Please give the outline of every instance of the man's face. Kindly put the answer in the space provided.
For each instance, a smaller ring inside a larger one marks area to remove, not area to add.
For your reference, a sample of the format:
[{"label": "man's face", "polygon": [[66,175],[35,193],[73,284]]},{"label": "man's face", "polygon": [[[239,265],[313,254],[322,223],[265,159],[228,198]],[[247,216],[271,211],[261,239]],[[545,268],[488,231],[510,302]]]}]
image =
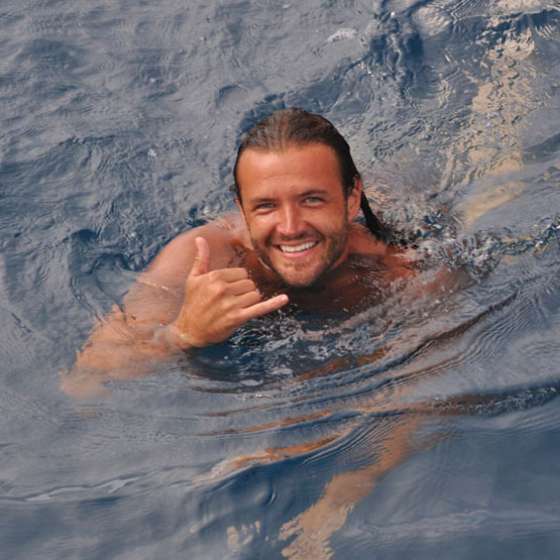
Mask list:
[{"label": "man's face", "polygon": [[290,287],[306,287],[312,285],[326,272],[334,268],[347,257],[349,224],[355,217],[359,209],[361,186],[359,182],[347,198],[344,194],[339,165],[335,152],[328,146],[315,143],[300,147],[294,146],[281,151],[268,151],[248,149],[241,155],[237,170],[237,177],[240,188],[241,206],[254,249],[262,262],[275,272]]}]

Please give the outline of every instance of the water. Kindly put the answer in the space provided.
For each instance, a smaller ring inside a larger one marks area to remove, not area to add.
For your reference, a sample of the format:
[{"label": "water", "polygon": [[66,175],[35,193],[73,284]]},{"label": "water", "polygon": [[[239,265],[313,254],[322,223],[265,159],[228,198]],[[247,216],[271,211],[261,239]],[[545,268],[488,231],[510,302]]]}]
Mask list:
[{"label": "water", "polygon": [[[560,550],[559,450],[560,217],[560,5],[556,0],[434,1],[174,2],[4,0],[0,6],[0,265],[0,414],[0,537],[4,556],[11,558],[184,558],[377,558],[556,558]],[[111,381],[107,398],[75,403],[59,391],[59,371],[69,367],[96,319],[108,311],[162,246],[176,234],[232,208],[230,173],[238,134],[271,109],[293,105],[324,113],[348,136],[371,197],[400,236],[415,239],[426,266],[418,282],[430,280],[443,261],[462,273],[463,282],[454,291],[418,299],[413,285],[343,321],[289,315],[271,326],[265,319],[237,334],[231,342],[164,366],[139,379]]]}]

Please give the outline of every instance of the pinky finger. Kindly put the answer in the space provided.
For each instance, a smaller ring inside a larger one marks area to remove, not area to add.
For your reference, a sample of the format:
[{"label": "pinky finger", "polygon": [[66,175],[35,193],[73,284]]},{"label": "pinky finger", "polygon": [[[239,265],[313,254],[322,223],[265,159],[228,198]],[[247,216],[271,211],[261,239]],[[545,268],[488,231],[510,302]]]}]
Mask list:
[{"label": "pinky finger", "polygon": [[288,303],[289,299],[287,295],[283,294],[269,299],[246,308],[242,310],[243,321],[245,321],[262,316],[277,310],[284,306]]}]

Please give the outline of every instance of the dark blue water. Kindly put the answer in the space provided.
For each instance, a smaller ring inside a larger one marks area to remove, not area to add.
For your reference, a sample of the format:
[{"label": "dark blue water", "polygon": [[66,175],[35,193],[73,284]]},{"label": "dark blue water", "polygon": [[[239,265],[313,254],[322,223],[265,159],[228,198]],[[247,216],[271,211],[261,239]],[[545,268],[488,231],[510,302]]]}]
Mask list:
[{"label": "dark blue water", "polygon": [[[560,3],[556,0],[464,0],[157,2],[114,0],[3,0],[0,4],[0,503],[0,545],[5,558],[90,559],[431,559],[556,559],[560,553],[560,399],[560,64]],[[59,373],[69,367],[96,320],[112,307],[162,246],[176,234],[232,208],[231,170],[238,134],[272,109],[295,105],[325,114],[348,137],[372,201],[399,236],[415,240],[425,270],[416,282],[428,282],[444,262],[463,278],[457,288],[418,299],[418,286],[407,286],[351,317],[316,319],[288,314],[275,323],[255,322],[228,343],[158,368],[140,379],[109,382],[107,397],[76,403],[59,391]]]}]

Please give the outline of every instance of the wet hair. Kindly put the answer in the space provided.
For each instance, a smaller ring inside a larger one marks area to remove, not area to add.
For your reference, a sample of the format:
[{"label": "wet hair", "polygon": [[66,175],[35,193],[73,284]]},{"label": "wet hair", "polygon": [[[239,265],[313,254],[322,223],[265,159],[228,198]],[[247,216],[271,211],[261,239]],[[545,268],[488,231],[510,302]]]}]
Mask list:
[{"label": "wet hair", "polygon": [[[330,121],[320,115],[308,112],[299,108],[289,108],[276,111],[259,122],[242,137],[238,150],[233,172],[235,190],[237,197],[241,201],[240,186],[237,179],[237,174],[240,157],[245,150],[252,149],[267,151],[279,151],[284,150],[291,146],[303,146],[316,143],[330,147],[335,153],[339,164],[344,194],[348,197],[360,176],[350,152],[350,148],[347,142]],[[364,193],[362,191],[360,203],[366,225],[372,234],[377,238],[383,241],[389,240],[388,231],[374,214]]]}]

